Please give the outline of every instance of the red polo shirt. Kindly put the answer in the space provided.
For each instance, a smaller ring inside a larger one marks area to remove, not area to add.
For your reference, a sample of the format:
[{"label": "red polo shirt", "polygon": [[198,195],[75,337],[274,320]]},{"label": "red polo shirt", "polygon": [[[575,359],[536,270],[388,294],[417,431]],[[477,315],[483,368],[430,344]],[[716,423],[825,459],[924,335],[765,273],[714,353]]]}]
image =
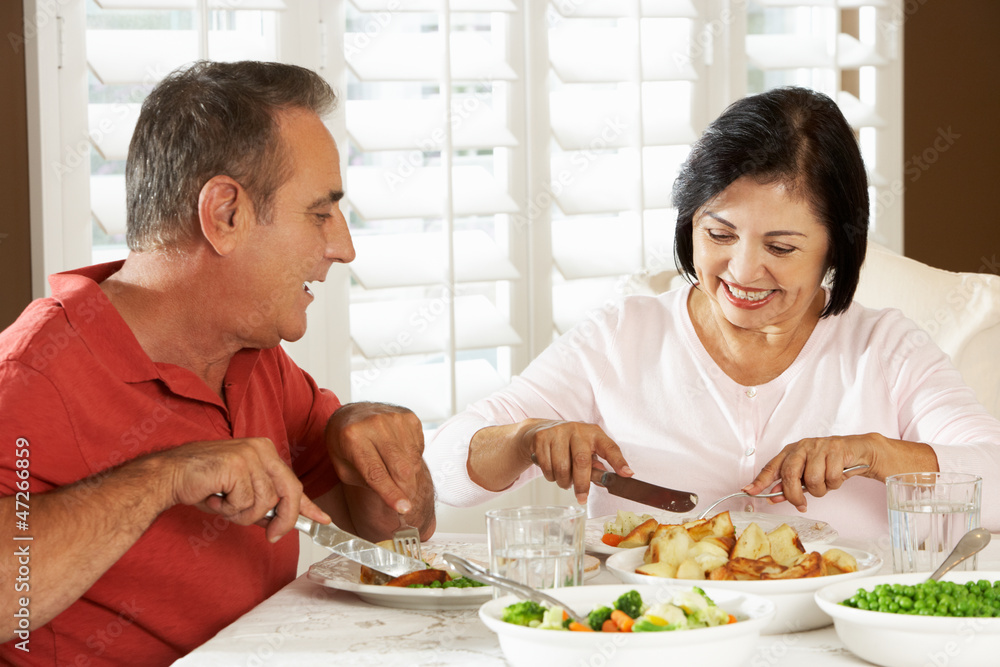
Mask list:
[{"label": "red polo shirt", "polygon": [[[323,434],[327,419],[341,404],[331,392],[323,390],[278,347],[266,350],[243,349],[232,358],[225,379],[225,403],[194,373],[174,365],[152,362],[98,284],[122,266],[117,262],[51,276],[52,297],[34,301],[14,324],[0,334],[0,497],[15,494],[19,459],[27,458],[32,496],[85,478],[96,489],[107,469],[141,455],[196,441],[258,436],[270,438],[282,459],[292,466],[311,498],[322,495],[338,481],[326,453]],[[294,531],[272,546],[259,526],[239,526],[185,505],[164,511],[151,527],[79,600],[45,626],[30,628],[29,653],[16,648],[19,638],[0,646],[0,660],[18,665],[165,665],[194,648],[295,578],[299,535]],[[6,596],[12,593],[13,582],[0,582]],[[47,557],[32,548],[30,560]],[[28,445],[15,446],[22,437]]]}]

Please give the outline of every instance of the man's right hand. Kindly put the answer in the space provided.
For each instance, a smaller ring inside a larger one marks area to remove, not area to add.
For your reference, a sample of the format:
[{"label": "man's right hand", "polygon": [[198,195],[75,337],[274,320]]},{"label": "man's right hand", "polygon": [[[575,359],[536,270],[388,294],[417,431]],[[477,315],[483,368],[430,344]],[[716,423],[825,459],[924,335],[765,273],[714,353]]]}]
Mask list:
[{"label": "man's right hand", "polygon": [[[236,524],[245,525],[256,523],[264,524],[269,541],[275,542],[294,528],[297,517],[301,514],[321,523],[330,523],[330,517],[303,494],[301,482],[278,455],[272,442],[266,438],[245,438],[225,441],[193,442],[149,456],[150,462],[166,468],[167,496],[172,504],[194,505],[207,512],[219,514]],[[265,524],[263,517],[274,507],[276,516]]]}]

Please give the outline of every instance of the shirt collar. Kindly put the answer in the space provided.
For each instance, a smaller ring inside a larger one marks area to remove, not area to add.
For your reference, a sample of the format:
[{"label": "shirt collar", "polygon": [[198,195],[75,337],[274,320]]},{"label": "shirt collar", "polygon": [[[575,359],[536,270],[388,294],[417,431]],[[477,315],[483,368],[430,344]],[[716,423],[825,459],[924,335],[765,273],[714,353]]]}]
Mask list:
[{"label": "shirt collar", "polygon": [[[95,358],[125,382],[134,383],[155,380],[163,381],[175,393],[199,400],[225,405],[194,373],[175,365],[154,363],[142,348],[125,321],[100,287],[101,283],[122,268],[124,260],[91,266],[51,275],[49,279],[53,296],[62,306],[69,323],[89,349]],[[240,350],[230,363],[226,376],[227,386],[245,384],[260,354],[260,350],[248,349]]]},{"label": "shirt collar", "polygon": [[99,284],[122,268],[124,260],[81,268],[51,275],[49,281],[53,296],[63,307],[67,320],[97,359],[125,382],[140,382],[159,378],[159,373],[155,365],[139,344],[133,333],[101,288]]}]

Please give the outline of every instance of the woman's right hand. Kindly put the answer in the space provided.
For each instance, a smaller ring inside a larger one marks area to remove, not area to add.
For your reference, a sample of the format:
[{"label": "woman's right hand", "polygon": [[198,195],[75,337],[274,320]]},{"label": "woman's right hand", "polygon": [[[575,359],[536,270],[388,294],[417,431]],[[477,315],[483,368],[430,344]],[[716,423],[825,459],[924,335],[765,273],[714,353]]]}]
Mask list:
[{"label": "woman's right hand", "polygon": [[557,483],[561,488],[567,489],[572,487],[579,503],[583,504],[587,501],[591,480],[592,467],[604,468],[598,457],[608,462],[616,473],[629,478],[634,474],[616,443],[597,425],[580,422],[533,419],[521,423],[519,448],[526,457],[540,468],[546,480]]}]

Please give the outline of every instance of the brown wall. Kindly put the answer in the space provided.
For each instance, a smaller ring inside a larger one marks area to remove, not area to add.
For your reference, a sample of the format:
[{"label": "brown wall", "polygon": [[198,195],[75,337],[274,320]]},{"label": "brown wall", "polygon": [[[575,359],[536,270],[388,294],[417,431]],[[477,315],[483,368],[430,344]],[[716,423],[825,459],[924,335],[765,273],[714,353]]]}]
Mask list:
[{"label": "brown wall", "polygon": [[23,45],[14,45],[9,35],[23,35],[23,10],[21,1],[0,1],[0,34],[4,37],[0,42],[0,90],[3,96],[0,106],[0,212],[0,329],[7,327],[31,299],[30,221],[29,214],[28,152],[25,81],[25,66]]},{"label": "brown wall", "polygon": [[904,198],[904,251],[907,256],[948,270],[1000,273],[1000,75],[1000,3],[995,0],[903,0],[907,11],[904,27],[904,176],[906,187]]}]

